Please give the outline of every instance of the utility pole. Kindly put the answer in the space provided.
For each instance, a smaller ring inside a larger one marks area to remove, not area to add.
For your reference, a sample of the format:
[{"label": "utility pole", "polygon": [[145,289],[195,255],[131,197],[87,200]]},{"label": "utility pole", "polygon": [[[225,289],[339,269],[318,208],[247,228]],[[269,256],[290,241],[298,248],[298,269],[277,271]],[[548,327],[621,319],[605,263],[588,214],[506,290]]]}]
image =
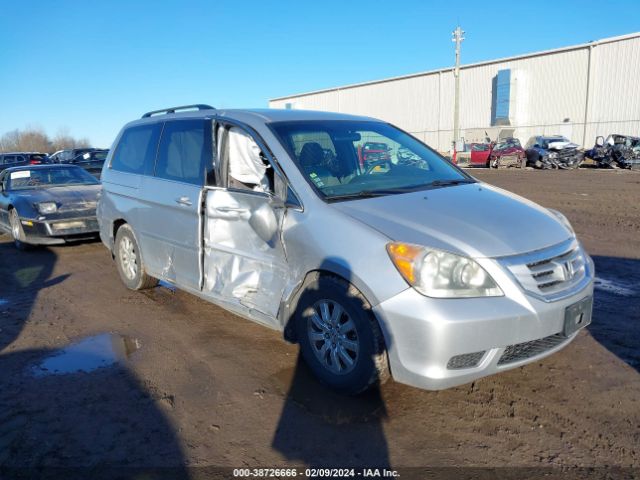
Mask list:
[{"label": "utility pole", "polygon": [[457,148],[457,143],[460,137],[459,133],[459,104],[460,76],[460,49],[461,43],[464,39],[464,32],[458,25],[452,33],[452,40],[455,44],[455,67],[454,72],[455,82],[454,117],[453,147],[454,151],[454,162]]}]

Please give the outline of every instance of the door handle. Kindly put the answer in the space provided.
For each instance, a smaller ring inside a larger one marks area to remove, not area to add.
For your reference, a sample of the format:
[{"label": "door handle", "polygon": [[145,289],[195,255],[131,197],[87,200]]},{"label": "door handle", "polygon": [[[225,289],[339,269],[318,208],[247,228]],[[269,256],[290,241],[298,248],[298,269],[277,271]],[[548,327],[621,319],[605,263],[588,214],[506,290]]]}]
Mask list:
[{"label": "door handle", "polygon": [[176,203],[187,206],[191,206],[192,204],[188,196],[182,196],[176,199],[175,198]]},{"label": "door handle", "polygon": [[243,214],[241,213],[247,213],[248,209],[240,207],[220,206],[222,207],[217,207],[216,210],[220,212],[227,213],[231,212]]}]

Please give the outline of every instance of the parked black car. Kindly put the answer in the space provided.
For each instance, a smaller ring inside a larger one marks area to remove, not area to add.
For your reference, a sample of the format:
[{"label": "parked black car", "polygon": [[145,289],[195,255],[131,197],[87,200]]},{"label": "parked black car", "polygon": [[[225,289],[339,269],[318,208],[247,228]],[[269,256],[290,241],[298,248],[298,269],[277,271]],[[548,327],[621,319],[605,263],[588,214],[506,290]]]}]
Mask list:
[{"label": "parked black car", "polygon": [[17,248],[23,248],[29,244],[54,244],[94,237],[98,235],[98,225],[96,219],[97,196],[100,189],[100,183],[82,168],[70,165],[37,165],[31,166],[9,168],[0,173],[0,228],[11,234]]},{"label": "parked black car", "polygon": [[12,152],[8,153],[0,153],[0,172],[7,168],[18,166],[33,165],[48,163],[48,158],[46,154],[35,152]]},{"label": "parked black car", "polygon": [[573,169],[578,167],[584,160],[584,155],[577,144],[572,143],[567,138],[557,135],[552,136],[539,136],[531,137],[525,146],[527,161],[527,165],[537,168],[547,169],[551,168],[560,169]]},{"label": "parked black car", "polygon": [[100,178],[103,166],[109,151],[108,149],[97,149],[77,156],[68,163],[76,165],[84,169],[98,179]]},{"label": "parked black car", "polygon": [[606,140],[601,136],[597,137],[593,148],[585,152],[585,155],[595,161],[598,166],[604,168],[608,168],[616,165],[621,168],[634,169],[640,169],[640,138],[636,137],[617,134],[610,134]]},{"label": "parked black car", "polygon": [[93,151],[98,149],[91,147],[82,147],[84,148],[79,148],[60,150],[56,152],[49,157],[51,163],[68,163],[80,155],[89,152]]}]

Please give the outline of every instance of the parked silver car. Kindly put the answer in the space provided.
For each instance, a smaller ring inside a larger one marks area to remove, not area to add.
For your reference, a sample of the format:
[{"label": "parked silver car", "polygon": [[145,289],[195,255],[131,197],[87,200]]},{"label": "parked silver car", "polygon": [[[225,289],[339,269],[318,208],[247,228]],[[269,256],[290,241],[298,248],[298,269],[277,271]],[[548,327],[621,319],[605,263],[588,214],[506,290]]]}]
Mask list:
[{"label": "parked silver car", "polygon": [[[336,389],[355,394],[393,374],[394,380],[427,389],[443,389],[535,361],[564,347],[591,321],[594,266],[565,217],[503,190],[477,181],[410,135],[380,120],[331,113],[289,110],[218,110],[200,104],[180,113],[178,108],[151,112],[123,127],[110,152],[102,173],[103,192],[97,207],[101,238],[112,253],[123,282],[131,289],[150,288],[162,279],[254,321],[284,332],[285,339],[299,343],[302,355],[318,378]],[[357,149],[369,141],[388,145],[388,155],[376,161],[363,163]],[[398,153],[411,152],[415,162],[398,162]]]}]

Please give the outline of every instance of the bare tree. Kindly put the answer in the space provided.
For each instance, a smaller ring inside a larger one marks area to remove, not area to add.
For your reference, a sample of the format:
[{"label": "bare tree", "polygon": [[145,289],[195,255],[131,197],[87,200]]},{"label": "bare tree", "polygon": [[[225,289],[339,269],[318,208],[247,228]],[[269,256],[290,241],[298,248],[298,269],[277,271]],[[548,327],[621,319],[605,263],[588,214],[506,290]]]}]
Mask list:
[{"label": "bare tree", "polygon": [[23,130],[18,129],[4,133],[0,138],[0,152],[35,151],[45,153],[52,153],[59,150],[81,147],[86,147],[90,145],[90,141],[86,138],[77,139],[69,134],[68,129],[60,129],[52,140],[41,127],[33,126],[28,126]]}]

